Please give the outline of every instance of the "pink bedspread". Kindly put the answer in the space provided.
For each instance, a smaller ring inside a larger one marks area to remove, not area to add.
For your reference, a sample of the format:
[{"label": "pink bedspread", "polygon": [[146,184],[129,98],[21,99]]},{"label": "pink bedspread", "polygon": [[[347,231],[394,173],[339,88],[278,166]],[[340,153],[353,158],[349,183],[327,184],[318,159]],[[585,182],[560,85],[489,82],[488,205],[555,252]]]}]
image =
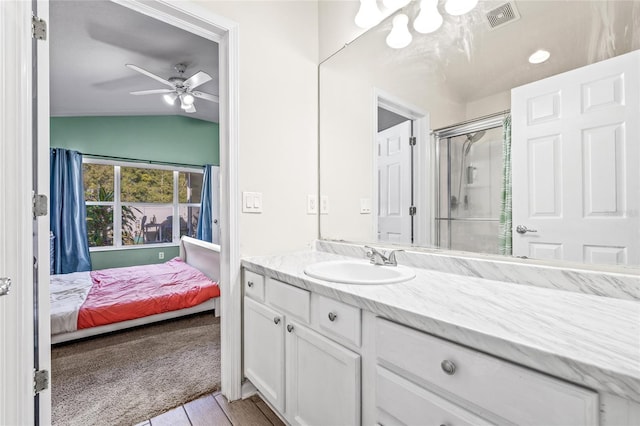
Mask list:
[{"label": "pink bedspread", "polygon": [[78,329],[93,327],[195,306],[209,299],[220,296],[219,286],[198,270],[187,264],[179,258],[175,258],[162,264],[107,269],[90,272],[93,284],[85,301],[80,309],[78,317]]}]

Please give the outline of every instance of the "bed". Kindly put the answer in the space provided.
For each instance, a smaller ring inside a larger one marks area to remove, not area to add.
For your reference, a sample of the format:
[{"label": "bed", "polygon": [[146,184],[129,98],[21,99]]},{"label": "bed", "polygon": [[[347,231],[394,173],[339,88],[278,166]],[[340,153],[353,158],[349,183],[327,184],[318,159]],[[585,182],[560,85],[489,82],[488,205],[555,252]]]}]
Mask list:
[{"label": "bed", "polygon": [[220,277],[220,246],[183,236],[180,243],[180,256],[161,264],[108,269],[88,272],[79,272],[51,276],[50,290],[51,296],[51,343],[55,344],[196,313],[213,310],[217,317],[220,313],[220,293],[218,285]]}]

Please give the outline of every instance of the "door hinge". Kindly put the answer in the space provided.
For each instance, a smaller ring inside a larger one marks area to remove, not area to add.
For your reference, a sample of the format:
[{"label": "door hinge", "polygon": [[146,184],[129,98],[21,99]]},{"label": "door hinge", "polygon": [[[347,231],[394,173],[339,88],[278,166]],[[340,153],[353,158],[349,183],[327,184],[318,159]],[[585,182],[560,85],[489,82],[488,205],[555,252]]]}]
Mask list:
[{"label": "door hinge", "polygon": [[32,37],[38,40],[47,40],[47,22],[42,19],[36,16],[32,16]]},{"label": "door hinge", "polygon": [[411,216],[415,216],[417,210],[415,206],[411,206],[409,209],[409,215]]},{"label": "door hinge", "polygon": [[417,142],[417,138],[415,136],[411,136],[409,139],[409,142],[410,146],[415,146]]},{"label": "door hinge", "polygon": [[40,194],[34,194],[33,199],[33,212],[34,218],[41,216],[46,216],[48,212],[48,200],[46,195]]},{"label": "door hinge", "polygon": [[49,388],[49,370],[36,370],[34,373],[34,393],[39,393]]}]

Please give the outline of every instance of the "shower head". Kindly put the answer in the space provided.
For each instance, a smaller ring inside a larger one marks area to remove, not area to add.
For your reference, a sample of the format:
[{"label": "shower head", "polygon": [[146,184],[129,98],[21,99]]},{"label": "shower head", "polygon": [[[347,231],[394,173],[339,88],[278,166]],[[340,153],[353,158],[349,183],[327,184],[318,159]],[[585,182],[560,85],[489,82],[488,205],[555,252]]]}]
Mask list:
[{"label": "shower head", "polygon": [[470,143],[474,143],[476,142],[484,136],[486,132],[484,129],[473,134],[469,134],[468,133],[467,138]]}]

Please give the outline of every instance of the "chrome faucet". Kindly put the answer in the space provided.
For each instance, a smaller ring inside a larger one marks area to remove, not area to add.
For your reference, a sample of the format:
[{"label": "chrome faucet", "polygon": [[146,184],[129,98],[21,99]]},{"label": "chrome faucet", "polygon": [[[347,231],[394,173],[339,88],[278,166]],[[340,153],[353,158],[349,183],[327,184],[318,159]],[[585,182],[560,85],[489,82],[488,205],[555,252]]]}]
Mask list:
[{"label": "chrome faucet", "polygon": [[390,251],[388,255],[384,254],[372,247],[368,246],[363,246],[367,249],[366,256],[370,259],[370,263],[375,265],[392,266],[397,266],[396,253],[399,251],[404,251],[399,249]]}]

